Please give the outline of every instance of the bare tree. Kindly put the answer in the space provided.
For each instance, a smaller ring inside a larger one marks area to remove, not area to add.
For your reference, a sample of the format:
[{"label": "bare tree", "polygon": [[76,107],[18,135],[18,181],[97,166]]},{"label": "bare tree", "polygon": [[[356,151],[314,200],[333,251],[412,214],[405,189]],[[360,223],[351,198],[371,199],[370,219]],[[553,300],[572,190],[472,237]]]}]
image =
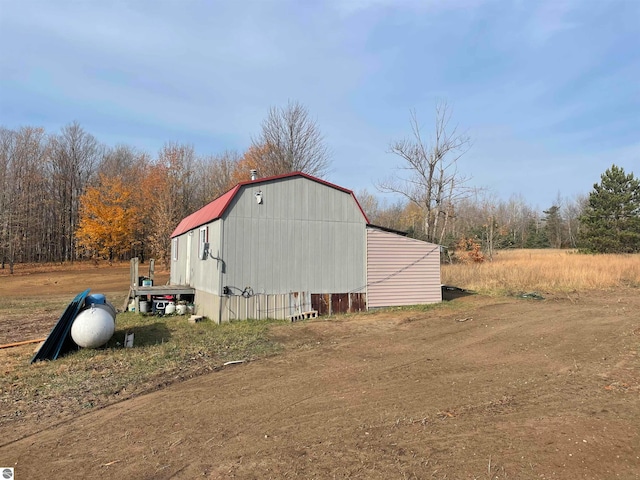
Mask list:
[{"label": "bare tree", "polygon": [[[227,150],[221,154],[204,157],[199,158],[197,162],[198,179],[196,201],[196,208],[203,206],[224,193],[242,179],[235,180],[234,175],[242,157],[235,151]],[[248,177],[248,171],[243,173],[245,181]]]},{"label": "bare tree", "polygon": [[567,246],[571,248],[576,248],[578,235],[580,230],[580,224],[579,219],[586,207],[588,200],[588,196],[578,194],[572,199],[564,199],[561,206],[562,216],[564,220],[566,232],[565,236],[566,238]]},{"label": "bare tree", "polygon": [[159,152],[155,161],[148,169],[140,188],[148,198],[152,198],[154,202],[149,202],[140,209],[140,216],[146,223],[148,227],[147,244],[156,259],[160,259],[167,266],[169,262],[170,242],[170,234],[182,218],[190,214],[202,205],[197,204],[197,187],[198,181],[196,156],[193,146],[175,143],[166,143]]},{"label": "bare tree", "polygon": [[197,168],[195,151],[193,145],[182,144],[175,142],[168,142],[163,147],[158,154],[157,160],[157,164],[166,167],[166,180],[171,196],[175,211],[178,216],[177,220],[193,212],[198,205],[195,201],[197,180],[196,171]]},{"label": "bare tree", "polygon": [[262,123],[262,129],[260,135],[251,142],[256,152],[261,152],[259,162],[261,176],[277,175],[297,171],[301,171],[314,176],[321,177],[328,173],[330,162],[330,155],[321,133],[315,121],[311,119],[306,108],[298,102],[289,102],[285,108],[271,107],[267,117]]},{"label": "bare tree", "polygon": [[14,167],[14,160],[16,148],[16,132],[2,127],[0,130],[0,233],[1,265],[3,270],[7,261],[9,262],[11,273],[13,273],[14,251],[14,210],[16,205],[14,191],[13,173]]},{"label": "bare tree", "polygon": [[98,142],[92,135],[83,130],[76,121],[63,128],[61,133],[51,139],[50,154],[54,198],[57,204],[55,210],[57,214],[56,224],[61,230],[57,232],[61,258],[66,261],[75,259],[75,231],[77,227],[79,216],[79,200],[87,184],[94,172],[103,147]]},{"label": "bare tree", "polygon": [[47,260],[46,241],[47,224],[43,220],[47,211],[47,176],[45,171],[46,155],[46,137],[43,128],[22,127],[15,131],[1,129],[0,134],[0,245],[3,264],[8,261],[12,273],[14,262]]},{"label": "bare tree", "polygon": [[456,127],[450,125],[452,111],[446,102],[441,102],[436,105],[434,137],[428,142],[424,139],[415,111],[411,111],[411,120],[412,137],[392,142],[390,146],[390,152],[400,157],[403,162],[399,168],[400,172],[377,185],[380,191],[399,194],[421,209],[423,215],[424,231],[427,240],[436,243],[442,242],[453,207],[454,201],[466,193],[467,178],[458,172],[457,161],[470,148],[470,140],[468,136],[458,132]]},{"label": "bare tree", "polygon": [[365,213],[371,223],[378,224],[379,215],[381,210],[378,198],[374,194],[370,193],[366,188],[362,189],[356,193],[356,197],[361,207]]},{"label": "bare tree", "polygon": [[[133,147],[123,144],[119,144],[114,147],[109,148],[105,148],[97,169],[98,172],[109,177],[122,179],[126,183],[134,182],[138,179],[134,178],[139,173],[139,161],[142,155]],[[100,178],[96,174],[95,179],[96,183]]]}]

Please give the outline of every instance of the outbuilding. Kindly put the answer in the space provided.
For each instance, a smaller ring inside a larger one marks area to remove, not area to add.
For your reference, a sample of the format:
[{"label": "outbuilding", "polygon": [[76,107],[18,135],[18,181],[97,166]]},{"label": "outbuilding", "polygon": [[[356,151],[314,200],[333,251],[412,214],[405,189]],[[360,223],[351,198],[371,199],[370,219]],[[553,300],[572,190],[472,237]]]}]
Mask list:
[{"label": "outbuilding", "polygon": [[300,172],[243,182],[182,220],[171,235],[171,284],[194,287],[196,312],[217,322],[248,318],[294,318],[310,314],[326,314],[357,311],[382,307],[440,302],[441,298],[439,246],[407,237],[397,232],[371,225],[352,191]]}]

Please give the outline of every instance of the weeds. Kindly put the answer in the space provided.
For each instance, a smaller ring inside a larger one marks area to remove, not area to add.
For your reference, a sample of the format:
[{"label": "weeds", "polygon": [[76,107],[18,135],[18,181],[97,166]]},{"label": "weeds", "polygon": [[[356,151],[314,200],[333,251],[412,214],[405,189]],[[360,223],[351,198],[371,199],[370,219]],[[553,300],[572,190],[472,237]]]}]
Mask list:
[{"label": "weeds", "polygon": [[529,291],[564,292],[579,290],[609,289],[620,287],[640,287],[640,254],[623,254],[581,255],[573,251],[547,249],[549,250],[508,250],[495,253],[493,261],[480,264],[464,264],[442,265],[442,279],[443,283],[494,295],[514,294]]}]

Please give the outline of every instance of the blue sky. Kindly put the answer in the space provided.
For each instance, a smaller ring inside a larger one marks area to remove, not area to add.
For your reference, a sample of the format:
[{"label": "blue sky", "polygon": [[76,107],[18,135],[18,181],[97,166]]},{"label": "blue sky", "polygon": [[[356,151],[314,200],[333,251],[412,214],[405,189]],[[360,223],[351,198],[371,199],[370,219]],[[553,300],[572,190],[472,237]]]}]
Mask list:
[{"label": "blue sky", "polygon": [[304,104],[319,126],[332,153],[332,171],[327,179],[350,189],[375,191],[374,183],[392,174],[400,161],[388,152],[390,142],[410,134],[409,111],[415,109],[425,133],[432,131],[435,102],[444,99],[453,107],[453,121],[472,138],[473,146],[460,161],[459,170],[471,178],[472,185],[486,188],[501,199],[520,194],[531,206],[548,208],[559,194],[567,198],[586,193],[613,162],[640,177],[640,0],[317,0],[178,1],[0,0],[0,126],[43,126],[51,134],[75,120],[106,145],[124,143],[155,154],[168,140],[192,144],[200,155],[222,153],[225,149],[246,150],[271,106],[284,106],[290,99]]}]

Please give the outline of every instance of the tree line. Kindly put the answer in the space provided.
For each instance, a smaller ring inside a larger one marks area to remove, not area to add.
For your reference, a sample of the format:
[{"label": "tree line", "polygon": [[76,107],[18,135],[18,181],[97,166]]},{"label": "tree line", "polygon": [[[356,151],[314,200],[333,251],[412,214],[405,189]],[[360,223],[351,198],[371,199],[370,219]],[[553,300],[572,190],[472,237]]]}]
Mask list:
[{"label": "tree line", "polygon": [[440,229],[428,231],[424,220],[426,213],[416,202],[398,201],[394,203],[382,202],[374,195],[366,190],[359,193],[359,198],[372,223],[407,232],[413,237],[434,242],[444,246],[452,253],[471,253],[479,248],[483,254],[473,257],[478,261],[492,258],[494,250],[516,248],[563,248],[576,249],[582,253],[640,253],[640,180],[631,173],[626,173],[623,168],[614,164],[601,175],[601,179],[588,194],[567,198],[559,194],[549,207],[541,211],[529,205],[521,195],[515,195],[507,200],[497,198],[489,192],[479,189],[471,189],[455,200],[438,203],[438,208],[445,211]]},{"label": "tree line", "polygon": [[290,101],[285,107],[270,109],[261,126],[261,130],[245,153],[226,151],[216,155],[198,155],[191,145],[168,141],[154,157],[129,145],[106,146],[76,122],[66,125],[57,133],[46,132],[43,128],[27,126],[16,129],[0,128],[0,258],[2,269],[8,264],[12,272],[14,263],[37,262],[72,262],[79,259],[126,259],[133,256],[158,258],[166,264],[169,259],[169,236],[179,221],[238,183],[249,179],[249,171],[256,168],[263,177],[298,171],[321,177],[326,176],[330,163],[330,156],[320,130],[303,105]]},{"label": "tree line", "polygon": [[[498,199],[486,192],[479,190],[449,206],[448,223],[446,227],[439,231],[435,242],[453,249],[462,240],[470,239],[480,244],[489,256],[493,250],[512,248],[578,248],[578,239],[581,229],[579,219],[587,198],[581,195],[571,199],[558,196],[553,205],[541,212],[527,203],[523,196],[515,195],[507,200]],[[417,206],[407,202],[399,201],[394,203],[384,202],[368,191],[362,191],[357,196],[372,223],[408,233],[415,238],[427,240],[427,233],[423,228],[422,214]]]},{"label": "tree line", "polygon": [[379,191],[397,194],[403,199],[396,205],[380,207],[375,197],[364,192],[361,196],[366,204],[372,221],[406,231],[418,238],[449,247],[449,251],[457,252],[476,261],[491,258],[495,249],[514,248],[578,248],[583,252],[606,253],[627,253],[640,252],[640,184],[632,173],[626,174],[623,169],[615,165],[602,174],[600,183],[594,185],[588,196],[567,199],[560,196],[545,210],[539,212],[531,207],[520,197],[514,197],[507,201],[497,199],[487,192],[470,185],[470,178],[458,170],[458,161],[471,147],[471,139],[452,122],[452,110],[445,100],[436,105],[433,129],[428,136],[424,133],[415,111],[411,111],[410,122],[411,132],[408,137],[390,142],[389,152],[400,158],[399,169],[376,185]]},{"label": "tree line", "polygon": [[[106,146],[74,121],[55,134],[30,125],[16,129],[0,128],[0,252],[2,267],[27,262],[72,262],[79,259],[126,259],[136,256],[169,262],[169,236],[179,221],[240,182],[248,180],[250,170],[255,169],[264,177],[300,170],[323,179],[330,168],[330,154],[320,130],[303,105],[291,101],[285,108],[270,108],[258,134],[245,152],[225,151],[215,155],[199,155],[191,145],[168,141],[154,156],[128,145]],[[413,237],[452,247],[480,248],[489,259],[496,248],[582,248],[592,251],[640,251],[640,192],[636,178],[614,165],[589,195],[570,199],[560,197],[541,213],[519,195],[505,201],[468,185],[468,179],[457,171],[457,160],[470,147],[469,139],[450,126],[450,109],[443,103],[436,110],[435,134],[426,142],[414,111],[411,117],[412,136],[390,143],[390,151],[405,162],[399,173],[379,182],[377,189],[400,195],[398,202],[380,201],[377,195],[365,190],[356,194],[371,223],[406,232]]]}]

